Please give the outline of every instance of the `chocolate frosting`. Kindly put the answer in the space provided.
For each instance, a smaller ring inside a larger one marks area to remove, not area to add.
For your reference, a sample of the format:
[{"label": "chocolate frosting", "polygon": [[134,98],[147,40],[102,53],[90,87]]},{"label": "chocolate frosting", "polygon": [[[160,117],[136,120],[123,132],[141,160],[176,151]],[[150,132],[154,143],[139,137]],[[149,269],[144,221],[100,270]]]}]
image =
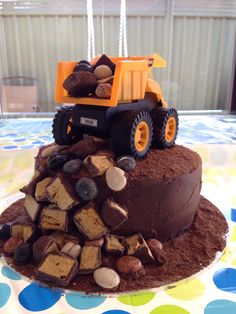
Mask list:
[{"label": "chocolate frosting", "polygon": [[128,220],[112,233],[122,235],[127,235],[139,232],[146,238],[156,238],[162,242],[171,239],[180,233],[185,229],[191,226],[194,218],[199,200],[201,187],[202,164],[201,159],[198,154],[182,146],[176,145],[170,149],[160,150],[151,150],[146,159],[142,161],[137,162],[136,168],[131,172],[127,172],[128,184],[122,192],[113,192],[107,188],[106,184],[103,177],[97,179],[99,194],[96,200],[101,205],[107,197],[111,197],[128,211]]}]

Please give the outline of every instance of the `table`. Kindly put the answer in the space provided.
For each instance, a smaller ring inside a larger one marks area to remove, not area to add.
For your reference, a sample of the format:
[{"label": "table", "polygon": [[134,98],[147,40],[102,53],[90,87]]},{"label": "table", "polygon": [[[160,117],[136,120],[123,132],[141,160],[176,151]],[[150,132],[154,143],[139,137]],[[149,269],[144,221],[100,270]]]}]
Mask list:
[{"label": "table", "polygon": [[[213,144],[197,144],[197,139],[201,142],[199,138],[192,136],[196,142],[186,145],[200,154],[203,161],[203,183],[202,194],[221,209],[229,223],[230,231],[226,250],[218,262],[188,280],[176,284],[174,288],[164,290],[156,292],[152,291],[135,295],[123,295],[117,298],[106,298],[102,296],[93,297],[70,293],[63,294],[59,291],[42,288],[28,281],[4,264],[0,262],[0,313],[26,313],[35,312],[51,314],[71,314],[75,313],[102,314],[205,314],[236,314],[236,221],[231,220],[231,208],[236,208],[236,156],[235,133],[231,133],[227,144],[226,135],[221,132],[221,142],[224,134],[224,144],[217,144],[217,133],[213,137]],[[16,137],[8,135],[13,134],[10,129],[7,136],[3,134],[7,129],[5,124],[4,129],[0,135],[0,212],[9,204],[22,195],[18,192],[19,188],[28,182],[33,172],[33,158],[36,154],[39,143],[29,144],[34,147],[23,148],[18,145],[24,141],[13,142]],[[49,132],[38,128],[38,135],[33,134],[35,138],[34,142],[42,142],[39,136],[44,136],[43,143],[51,142],[51,136]],[[20,130],[22,135],[24,131],[22,126],[16,132],[18,137]],[[184,129],[179,138],[184,138]],[[45,120],[45,127],[50,123]],[[187,136],[184,142],[188,143]],[[8,143],[4,142],[7,137]]]}]

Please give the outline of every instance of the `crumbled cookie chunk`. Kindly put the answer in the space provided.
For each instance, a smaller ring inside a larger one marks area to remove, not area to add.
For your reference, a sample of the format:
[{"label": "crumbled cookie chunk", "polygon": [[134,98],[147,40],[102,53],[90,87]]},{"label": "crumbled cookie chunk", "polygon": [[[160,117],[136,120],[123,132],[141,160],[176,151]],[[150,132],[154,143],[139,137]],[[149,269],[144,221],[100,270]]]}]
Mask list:
[{"label": "crumbled cookie chunk", "polygon": [[94,202],[90,202],[90,203],[78,210],[74,215],[74,221],[79,231],[89,240],[93,240],[101,238],[104,234],[106,234],[108,230],[97,212],[96,206]]},{"label": "crumbled cookie chunk", "polygon": [[37,218],[40,212],[40,210],[42,206],[36,201],[34,197],[30,195],[26,195],[24,201],[24,207],[28,215],[32,221],[35,221]]},{"label": "crumbled cookie chunk", "polygon": [[84,161],[85,164],[89,172],[92,177],[95,177],[103,175],[106,171],[108,169],[114,165],[114,161],[112,159],[105,155],[104,156],[98,155],[94,155],[92,156],[88,156]]},{"label": "crumbled cookie chunk", "polygon": [[119,256],[123,254],[125,248],[124,243],[124,238],[122,237],[110,234],[106,234],[108,235],[105,235],[105,249],[106,253],[113,255],[115,255]]},{"label": "crumbled cookie chunk", "polygon": [[69,183],[66,179],[61,176],[55,179],[47,188],[47,195],[48,199],[51,203],[55,203],[62,210],[67,210],[78,204],[79,204],[79,200],[72,189]]},{"label": "crumbled cookie chunk", "polygon": [[51,205],[43,208],[40,215],[39,222],[39,226],[41,229],[48,230],[59,230],[67,232],[68,230],[68,211],[64,211],[59,209],[58,207],[53,207],[55,206]]},{"label": "crumbled cookie chunk", "polygon": [[102,263],[101,254],[101,249],[100,247],[92,246],[84,246],[81,251],[79,269],[79,273],[87,274],[88,273],[93,273],[94,270],[100,267]]},{"label": "crumbled cookie chunk", "polygon": [[54,284],[58,284],[66,287],[77,274],[78,272],[78,263],[76,259],[63,253],[59,252],[50,252],[36,269],[36,275],[39,280],[48,281],[53,283]]},{"label": "crumbled cookie chunk", "polygon": [[34,261],[38,264],[42,261],[45,255],[50,252],[58,250],[57,244],[56,243],[51,237],[43,235],[33,244],[33,255]]},{"label": "crumbled cookie chunk", "polygon": [[38,201],[45,201],[49,200],[47,198],[46,188],[52,183],[53,179],[50,177],[48,177],[37,183],[35,191],[35,199]]},{"label": "crumbled cookie chunk", "polygon": [[113,200],[111,199],[107,199],[103,205],[101,211],[101,216],[105,223],[112,229],[114,229],[118,227],[125,222],[128,218],[128,214],[126,210]]},{"label": "crumbled cookie chunk", "polygon": [[155,259],[154,258],[146,242],[143,237],[139,234],[136,234],[132,236],[126,238],[127,250],[127,255],[132,255],[137,257],[144,263],[151,262]]}]

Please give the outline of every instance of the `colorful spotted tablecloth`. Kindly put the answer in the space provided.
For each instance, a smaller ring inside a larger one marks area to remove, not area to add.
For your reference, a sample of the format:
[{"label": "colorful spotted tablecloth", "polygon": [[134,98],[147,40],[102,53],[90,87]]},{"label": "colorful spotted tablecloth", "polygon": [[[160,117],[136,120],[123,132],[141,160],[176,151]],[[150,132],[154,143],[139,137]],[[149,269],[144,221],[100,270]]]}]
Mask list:
[{"label": "colorful spotted tablecloth", "polygon": [[[203,162],[203,181],[202,194],[215,204],[221,209],[229,223],[230,230],[227,247],[221,258],[207,269],[189,279],[177,283],[170,288],[156,292],[151,291],[135,295],[124,295],[114,298],[106,298],[102,296],[92,297],[77,293],[65,293],[40,287],[33,282],[30,282],[0,261],[0,314],[13,313],[22,314],[33,312],[52,314],[71,314],[75,313],[98,314],[230,314],[236,314],[236,145],[228,144],[192,144],[187,146],[196,151],[201,155]],[[46,135],[45,130],[38,129],[33,122],[31,127],[39,133],[30,139],[26,137],[23,142],[18,141],[14,146],[12,141],[19,138],[13,136],[13,130],[8,130],[8,143],[4,142],[6,138],[0,139],[0,213],[9,204],[23,195],[17,192],[21,186],[28,182],[33,172],[33,158],[36,154],[38,142],[42,144],[51,141],[51,134]],[[234,143],[232,129],[227,143]],[[49,125],[49,121],[42,121],[42,128]],[[14,131],[18,136],[21,129],[16,126]],[[33,147],[23,150],[24,145],[33,145]],[[7,149],[7,145],[16,147]],[[201,129],[197,129],[197,133],[201,133]],[[227,134],[222,132],[226,140]],[[227,121],[227,127],[231,124]],[[217,136],[211,136],[216,140]],[[194,137],[196,143],[197,136]]]}]

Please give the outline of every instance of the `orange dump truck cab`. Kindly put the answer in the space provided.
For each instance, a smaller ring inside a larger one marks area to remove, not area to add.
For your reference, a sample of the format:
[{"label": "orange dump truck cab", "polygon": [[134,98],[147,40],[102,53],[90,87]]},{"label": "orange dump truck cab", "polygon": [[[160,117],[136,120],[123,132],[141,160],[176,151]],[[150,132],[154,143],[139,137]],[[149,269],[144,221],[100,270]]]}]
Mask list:
[{"label": "orange dump truck cab", "polygon": [[[84,134],[105,138],[110,138],[113,149],[117,155],[129,154],[133,155],[136,159],[141,159],[145,157],[151,147],[160,148],[171,147],[174,143],[177,135],[178,125],[178,116],[175,108],[169,108],[163,96],[160,86],[152,77],[152,67],[166,67],[166,61],[161,57],[157,53],[143,57],[139,56],[110,58],[115,67],[113,82],[109,99],[102,99],[92,95],[85,97],[74,97],[69,95],[67,90],[63,86],[64,82],[71,73],[77,64],[77,62],[59,62],[56,85],[56,94],[55,98],[56,102],[68,105],[62,107],[55,116],[53,123],[53,133],[55,141],[61,145],[74,143],[82,139]],[[92,59],[91,64],[95,63]]]}]

